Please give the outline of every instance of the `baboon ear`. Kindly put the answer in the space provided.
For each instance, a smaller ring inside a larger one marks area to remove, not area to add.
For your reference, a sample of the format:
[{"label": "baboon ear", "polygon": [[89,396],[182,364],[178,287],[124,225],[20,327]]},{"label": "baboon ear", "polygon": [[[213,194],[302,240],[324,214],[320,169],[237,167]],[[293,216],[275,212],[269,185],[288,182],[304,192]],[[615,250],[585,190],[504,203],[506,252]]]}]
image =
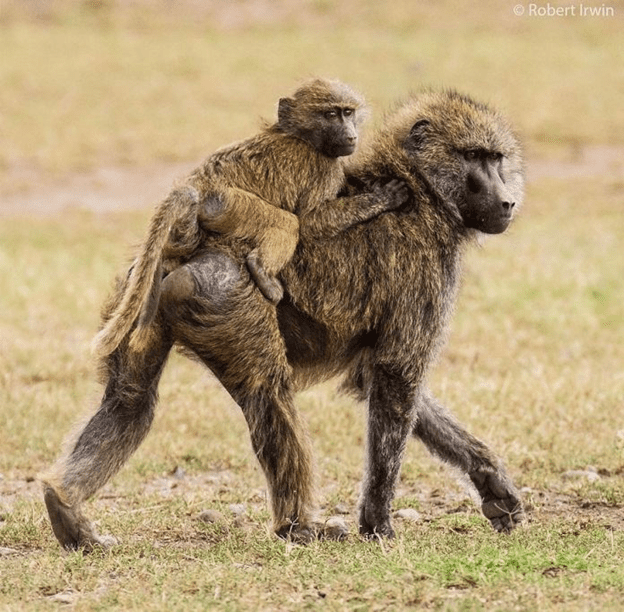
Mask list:
[{"label": "baboon ear", "polygon": [[295,101],[290,98],[281,98],[278,103],[278,123],[281,125],[285,124],[289,124],[292,116],[295,105]]},{"label": "baboon ear", "polygon": [[416,151],[420,149],[424,142],[427,134],[428,126],[430,125],[430,121],[426,119],[423,119],[416,122],[412,127],[404,144],[405,148],[408,150]]}]

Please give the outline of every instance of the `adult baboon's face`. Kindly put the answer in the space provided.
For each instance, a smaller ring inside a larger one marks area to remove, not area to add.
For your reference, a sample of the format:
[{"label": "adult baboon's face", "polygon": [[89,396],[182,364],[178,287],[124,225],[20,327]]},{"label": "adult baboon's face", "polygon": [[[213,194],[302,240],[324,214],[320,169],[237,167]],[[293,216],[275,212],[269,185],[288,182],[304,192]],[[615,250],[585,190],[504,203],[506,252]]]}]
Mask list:
[{"label": "adult baboon's face", "polygon": [[504,157],[500,152],[480,149],[473,149],[461,153],[463,159],[465,184],[463,198],[457,203],[466,226],[490,234],[497,234],[506,230],[512,219],[516,203],[512,194],[505,183],[503,168]]},{"label": "adult baboon's face", "polygon": [[456,207],[466,227],[490,234],[501,233],[507,229],[522,198],[522,167],[519,146],[508,128],[497,115],[480,105],[472,105],[462,98],[456,99],[450,98],[450,108],[445,108],[443,113],[437,108],[428,108],[432,118],[420,119],[413,124],[403,145],[413,168],[427,181],[434,192],[445,201]]}]

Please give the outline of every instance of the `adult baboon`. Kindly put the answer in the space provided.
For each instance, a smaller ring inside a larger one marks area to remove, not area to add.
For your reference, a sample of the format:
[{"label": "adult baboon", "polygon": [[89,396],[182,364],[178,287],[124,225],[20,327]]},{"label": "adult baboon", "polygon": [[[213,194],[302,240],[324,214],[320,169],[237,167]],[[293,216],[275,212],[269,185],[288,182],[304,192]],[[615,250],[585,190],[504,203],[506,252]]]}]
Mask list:
[{"label": "adult baboon", "polygon": [[127,340],[106,360],[107,386],[102,405],[87,425],[70,452],[45,481],[45,498],[56,536],[65,547],[90,546],[101,541],[81,513],[79,504],[112,476],[144,438],[152,420],[158,378],[174,341],[209,367],[241,407],[249,426],[252,444],[267,477],[277,534],[305,541],[316,533],[311,461],[306,432],[292,403],[293,391],[324,378],[343,373],[345,388],[368,402],[367,462],[360,503],[359,528],[363,535],[393,536],[389,510],[409,433],[422,440],[433,453],[465,472],[481,496],[483,512],[497,531],[511,530],[523,517],[519,495],[498,458],[486,445],[466,432],[426,389],[425,377],[440,345],[454,303],[463,248],[478,232],[499,233],[505,231],[522,198],[523,178],[520,144],[505,120],[490,108],[454,92],[417,95],[390,116],[364,156],[347,174],[352,193],[367,193],[378,181],[405,180],[413,194],[407,206],[348,229],[331,240],[301,240],[292,262],[281,273],[287,293],[277,308],[279,323],[269,315],[273,306],[253,289],[242,254],[216,240],[203,254],[166,277],[149,350],[138,355],[128,351]]},{"label": "adult baboon", "polygon": [[160,294],[162,277],[196,253],[206,239],[206,230],[218,232],[244,242],[247,250],[247,265],[258,287],[274,303],[281,299],[283,291],[275,276],[291,258],[299,238],[300,217],[303,235],[315,234],[320,228],[307,220],[307,215],[317,207],[326,207],[321,232],[328,235],[403,203],[407,194],[401,184],[378,186],[375,195],[363,194],[348,206],[342,201],[332,201],[344,183],[344,167],[340,158],[354,153],[358,137],[358,127],[366,113],[363,99],[343,82],[315,78],[302,85],[291,98],[281,98],[278,107],[278,121],[255,136],[216,151],[161,203],[153,217],[141,250],[129,274],[121,299],[94,341],[96,352],[103,356],[110,354],[138,320],[131,337],[131,348],[140,352],[147,345]]}]

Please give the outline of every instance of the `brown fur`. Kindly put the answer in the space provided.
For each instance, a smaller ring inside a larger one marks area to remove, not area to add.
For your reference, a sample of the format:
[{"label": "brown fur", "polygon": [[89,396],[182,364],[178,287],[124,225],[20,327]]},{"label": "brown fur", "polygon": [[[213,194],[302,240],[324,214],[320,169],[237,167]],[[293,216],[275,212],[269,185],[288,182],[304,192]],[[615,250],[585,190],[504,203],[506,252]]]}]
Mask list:
[{"label": "brown fur", "polygon": [[[109,355],[132,330],[130,348],[140,353],[148,345],[160,293],[161,277],[194,255],[212,232],[217,232],[245,242],[248,251],[247,262],[257,284],[273,302],[281,300],[282,289],[275,277],[293,255],[299,236],[299,221],[296,215],[303,217],[335,196],[344,182],[344,169],[340,157],[352,153],[357,139],[357,128],[366,113],[363,99],[348,86],[337,81],[314,79],[301,86],[292,97],[280,99],[278,122],[251,138],[225,147],[214,153],[162,202],[151,221],[144,243],[131,269],[125,290],[94,342],[94,350],[101,358]],[[339,214],[335,222],[335,231],[369,218],[403,200],[391,188],[386,199],[359,198],[360,206],[347,208],[340,202],[329,206]],[[327,117],[328,113],[336,113],[337,117]]]},{"label": "brown fur", "polygon": [[[276,309],[254,289],[244,262],[245,252],[230,236],[216,236],[199,256],[166,276],[150,348],[140,353],[129,352],[126,340],[106,361],[107,385],[101,408],[87,425],[69,455],[53,472],[46,485],[46,501],[56,536],[65,547],[90,546],[101,541],[80,512],[80,503],[114,473],[144,438],[152,418],[158,380],[173,342],[207,365],[239,404],[248,423],[252,445],[268,480],[276,533],[305,541],[317,533],[312,461],[307,434],[293,404],[295,390],[336,374],[344,375],[344,387],[368,403],[367,459],[360,506],[359,529],[366,536],[393,536],[390,508],[408,435],[415,435],[436,455],[460,469],[473,484],[481,498],[483,512],[497,531],[511,530],[523,517],[519,495],[498,458],[485,444],[472,436],[432,397],[426,386],[426,374],[440,347],[454,303],[463,251],[478,232],[499,233],[505,230],[522,198],[522,166],[519,142],[504,119],[489,108],[453,92],[424,94],[413,98],[389,117],[364,156],[347,173],[351,193],[375,195],[375,185],[387,181],[405,181],[412,195],[407,206],[355,226],[330,239],[301,239],[293,260],[281,273],[287,293]],[[322,207],[309,215],[320,224]]]}]

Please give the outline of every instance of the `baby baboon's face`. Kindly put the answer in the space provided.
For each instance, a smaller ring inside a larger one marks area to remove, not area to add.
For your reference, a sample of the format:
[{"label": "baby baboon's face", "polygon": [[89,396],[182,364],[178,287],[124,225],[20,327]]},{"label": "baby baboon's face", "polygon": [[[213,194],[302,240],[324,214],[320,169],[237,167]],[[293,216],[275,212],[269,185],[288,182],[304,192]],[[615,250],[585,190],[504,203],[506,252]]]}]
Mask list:
[{"label": "baby baboon's face", "polygon": [[308,142],[319,152],[328,157],[335,158],[351,155],[355,150],[358,139],[358,126],[365,119],[367,112],[363,99],[348,86],[341,82],[322,79],[315,79],[300,87],[292,97],[280,99],[278,109],[278,124],[282,130]]},{"label": "baby baboon's face", "polygon": [[358,133],[356,123],[356,110],[348,106],[336,106],[319,113],[318,124],[318,141],[316,148],[329,157],[341,157],[350,155],[355,151],[358,138]]}]

